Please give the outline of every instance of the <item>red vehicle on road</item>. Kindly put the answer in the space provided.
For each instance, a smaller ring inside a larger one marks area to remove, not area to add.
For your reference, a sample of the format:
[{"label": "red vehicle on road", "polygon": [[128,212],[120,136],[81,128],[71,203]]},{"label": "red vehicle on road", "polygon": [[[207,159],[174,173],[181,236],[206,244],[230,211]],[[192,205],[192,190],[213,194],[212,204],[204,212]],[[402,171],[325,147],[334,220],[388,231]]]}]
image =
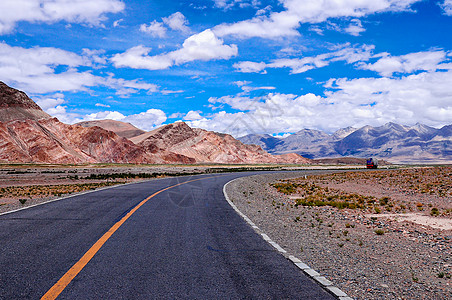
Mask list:
[{"label": "red vehicle on road", "polygon": [[367,158],[366,164],[368,169],[376,169],[378,167],[378,163],[376,159],[370,158],[368,160]]}]

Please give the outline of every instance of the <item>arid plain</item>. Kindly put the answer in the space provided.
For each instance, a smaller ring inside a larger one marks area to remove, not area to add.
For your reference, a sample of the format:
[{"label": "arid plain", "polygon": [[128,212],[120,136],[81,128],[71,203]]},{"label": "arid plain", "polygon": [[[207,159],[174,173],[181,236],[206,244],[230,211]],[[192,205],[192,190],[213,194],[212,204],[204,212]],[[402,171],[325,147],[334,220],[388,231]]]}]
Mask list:
[{"label": "arid plain", "polygon": [[361,172],[340,172],[324,175],[314,174],[297,177],[293,174],[279,174],[241,178],[228,185],[227,192],[234,204],[277,243],[333,282],[354,299],[449,299],[452,294],[452,167],[415,168]]}]

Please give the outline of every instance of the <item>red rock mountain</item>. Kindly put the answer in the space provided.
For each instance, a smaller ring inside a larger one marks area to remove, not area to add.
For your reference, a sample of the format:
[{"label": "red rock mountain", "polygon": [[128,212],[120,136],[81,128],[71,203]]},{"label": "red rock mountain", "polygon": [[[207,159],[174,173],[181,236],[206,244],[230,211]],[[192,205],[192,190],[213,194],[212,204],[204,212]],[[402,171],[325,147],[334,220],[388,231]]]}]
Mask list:
[{"label": "red rock mountain", "polygon": [[182,163],[310,163],[308,160],[296,154],[272,155],[264,151],[260,146],[252,145],[246,145],[229,135],[191,128],[186,124],[181,122],[163,126],[153,131],[144,133],[130,124],[109,120],[90,122],[79,125],[71,125],[65,124],[47,114],[23,92],[9,87],[0,81],[0,162],[71,163]]},{"label": "red rock mountain", "polygon": [[152,163],[156,162],[161,163],[161,160],[156,160],[142,149],[125,138],[120,137],[114,133],[97,127],[88,128],[84,128],[80,126],[68,125],[60,122],[55,118],[35,120],[22,120],[12,121],[5,123],[0,123],[0,161],[9,162],[63,163]]},{"label": "red rock mountain", "polygon": [[177,123],[166,125],[147,133],[131,138],[134,143],[157,155],[164,155],[171,153],[187,157],[192,159],[198,163],[251,163],[309,163],[309,160],[302,157],[296,154],[290,154],[278,156],[269,154],[259,146],[255,145],[246,145],[227,134],[223,134],[196,128],[192,128],[182,121]]},{"label": "red rock mountain", "polygon": [[0,161],[5,162],[66,163],[92,163],[96,162],[109,163],[162,163],[163,161],[149,154],[142,148],[134,144],[127,139],[99,127],[86,128],[74,125],[68,125],[60,122],[46,113],[24,93],[9,87],[0,81]]}]

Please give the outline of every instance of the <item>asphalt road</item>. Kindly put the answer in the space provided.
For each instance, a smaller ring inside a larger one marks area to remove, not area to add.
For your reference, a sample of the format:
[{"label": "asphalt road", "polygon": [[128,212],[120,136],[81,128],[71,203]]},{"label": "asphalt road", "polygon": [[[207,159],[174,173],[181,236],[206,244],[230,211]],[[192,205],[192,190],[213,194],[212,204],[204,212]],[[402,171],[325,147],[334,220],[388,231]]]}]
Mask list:
[{"label": "asphalt road", "polygon": [[195,176],[170,178],[117,187],[77,196],[0,216],[0,299],[39,299],[108,231],[140,202],[154,193],[169,186],[191,180],[202,179],[177,186],[162,192],[150,199],[130,216],[111,236],[86,265],[67,285],[61,293],[58,299],[335,299],[268,244],[242,219],[238,216],[225,200],[222,191],[223,185],[232,179],[250,174],[230,174]]}]

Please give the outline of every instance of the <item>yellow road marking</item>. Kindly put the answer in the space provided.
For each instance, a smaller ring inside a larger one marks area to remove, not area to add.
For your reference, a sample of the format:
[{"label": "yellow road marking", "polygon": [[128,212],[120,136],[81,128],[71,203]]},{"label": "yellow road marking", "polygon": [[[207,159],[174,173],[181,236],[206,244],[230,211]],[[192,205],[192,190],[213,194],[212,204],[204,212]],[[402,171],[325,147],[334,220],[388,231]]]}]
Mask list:
[{"label": "yellow road marking", "polygon": [[[119,221],[112,226],[87,252],[83,255],[81,259],[70,268],[47,292],[44,296],[42,296],[41,300],[52,300],[57,298],[60,294],[68,285],[88,263],[100,249],[105,243],[124,222],[131,216],[143,205],[149,200],[159,194],[167,190],[175,187],[181,185],[192,182],[201,180],[207,178],[197,179],[188,181],[174,185],[158,191],[143,200],[129,212]],[[218,177],[217,176],[208,177],[208,178]]]}]

